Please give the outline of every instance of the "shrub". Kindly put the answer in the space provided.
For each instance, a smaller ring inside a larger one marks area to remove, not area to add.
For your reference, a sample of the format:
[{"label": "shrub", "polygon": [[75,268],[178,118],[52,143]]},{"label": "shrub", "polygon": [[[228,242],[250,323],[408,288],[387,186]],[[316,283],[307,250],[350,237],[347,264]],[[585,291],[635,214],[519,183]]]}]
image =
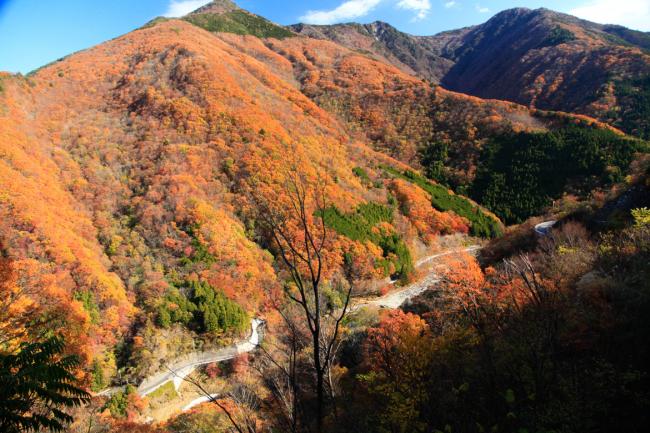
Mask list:
[{"label": "shrub", "polygon": [[129,397],[132,393],[136,392],[136,388],[132,385],[127,385],[124,391],[118,392],[112,396],[107,402],[103,408],[103,410],[108,409],[114,418],[122,418],[126,417],[129,404]]},{"label": "shrub", "polygon": [[631,210],[631,212],[635,222],[635,227],[640,228],[650,226],[650,209],[646,208],[639,208]]},{"label": "shrub", "polygon": [[107,384],[106,381],[103,369],[99,360],[95,359],[92,365],[92,371],[91,390],[95,392],[100,391],[105,388]]},{"label": "shrub", "polygon": [[[396,275],[405,283],[408,279],[409,275],[415,270],[410,252],[407,246],[398,234],[393,234],[380,237],[378,245],[382,248],[385,256],[393,255],[397,258],[393,262],[396,271]],[[391,261],[385,261],[385,269],[390,262]]]},{"label": "shrub", "polygon": [[176,289],[172,289],[170,293],[165,297],[162,303],[158,308],[157,323],[160,327],[167,328],[175,323],[180,323],[187,326],[193,321],[197,308],[196,304],[190,300]]},{"label": "shrub", "polygon": [[366,171],[361,167],[356,167],[352,170],[355,175],[361,179],[364,183],[369,184],[371,183],[371,180]]},{"label": "shrub", "polygon": [[24,342],[8,351],[6,345],[0,353],[0,431],[8,433],[47,431],[52,432],[63,432],[74,419],[68,412],[74,408],[90,402],[90,395],[85,391],[77,387],[77,374],[81,359],[74,355],[65,355],[65,340],[61,337],[51,336],[46,340],[39,342]]},{"label": "shrub", "polygon": [[98,324],[100,320],[100,311],[98,306],[95,300],[92,292],[85,290],[83,291],[79,291],[74,293],[74,299],[82,303],[85,311],[89,314],[92,324]]},{"label": "shrub", "polygon": [[576,39],[575,35],[569,30],[558,26],[553,29],[542,43],[540,47],[553,46],[558,45],[572,41]]},{"label": "shrub", "polygon": [[192,264],[200,263],[206,265],[210,265],[217,262],[216,258],[212,253],[211,254],[206,244],[199,239],[200,224],[192,224],[184,228],[184,230],[191,238],[192,253],[190,257],[183,257],[180,262],[182,266],[188,266]]}]

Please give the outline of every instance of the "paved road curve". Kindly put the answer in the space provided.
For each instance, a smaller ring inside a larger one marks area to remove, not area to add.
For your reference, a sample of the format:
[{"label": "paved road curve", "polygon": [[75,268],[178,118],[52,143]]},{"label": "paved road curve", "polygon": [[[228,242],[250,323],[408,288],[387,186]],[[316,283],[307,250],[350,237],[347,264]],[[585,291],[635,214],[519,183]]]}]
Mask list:
[{"label": "paved road curve", "polygon": [[[354,311],[367,306],[373,306],[382,308],[395,309],[399,308],[404,302],[417,296],[425,291],[440,280],[439,276],[433,272],[428,274],[422,279],[399,290],[394,291],[378,298],[356,302],[350,310]],[[420,259],[416,264],[416,268],[421,267],[439,258],[460,253],[473,253],[481,249],[479,246],[472,246],[465,249],[449,251],[433,255]]]},{"label": "paved road curve", "polygon": [[[261,343],[261,337],[259,331],[264,322],[259,319],[253,319],[251,323],[251,334],[248,339],[231,346],[217,350],[211,351],[190,353],[174,360],[167,366],[167,370],[146,378],[136,390],[140,396],[148,395],[172,380],[177,391],[186,376],[192,373],[197,367],[208,364],[233,359],[239,354],[251,352]],[[421,280],[410,285],[377,298],[366,300],[359,300],[352,305],[351,312],[363,307],[370,306],[393,309],[399,308],[404,302],[422,293],[439,281],[439,277],[434,273],[430,273]],[[481,248],[477,246],[472,246],[462,250],[456,250],[440,253],[423,258],[416,262],[416,267],[421,267],[441,257],[452,255],[462,252],[473,253]],[[97,394],[101,396],[110,396],[124,389],[124,387],[118,387],[105,390]],[[192,407],[209,400],[208,399],[195,403]]]},{"label": "paved road curve", "polygon": [[193,400],[182,408],[183,412],[187,411],[193,408],[194,407],[212,400],[217,398],[220,394],[212,394],[209,396],[210,397],[206,396],[199,397]]},{"label": "paved road curve", "polygon": [[534,228],[535,233],[540,237],[544,237],[550,234],[551,229],[552,229],[557,222],[557,221],[553,220],[552,221],[548,221],[537,224]]},{"label": "paved road curve", "polygon": [[140,396],[146,396],[172,380],[177,391],[184,379],[199,366],[229,360],[234,358],[239,354],[250,352],[254,350],[259,344],[261,340],[259,330],[264,321],[257,319],[253,319],[251,323],[251,334],[248,340],[236,344],[228,347],[213,351],[191,353],[183,356],[177,359],[171,364],[167,364],[167,370],[145,379],[136,390]]}]

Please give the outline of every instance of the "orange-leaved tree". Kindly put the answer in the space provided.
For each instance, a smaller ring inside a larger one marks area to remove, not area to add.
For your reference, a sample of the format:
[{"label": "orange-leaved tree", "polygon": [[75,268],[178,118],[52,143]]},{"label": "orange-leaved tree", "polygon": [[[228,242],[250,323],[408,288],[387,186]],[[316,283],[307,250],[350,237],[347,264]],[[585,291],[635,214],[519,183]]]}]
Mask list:
[{"label": "orange-leaved tree", "polygon": [[434,348],[428,324],[417,315],[396,310],[383,315],[378,326],[369,329],[365,347],[367,361],[370,367],[370,372],[360,377],[367,386],[370,394],[382,400],[383,411],[378,416],[387,431],[422,431],[421,414],[426,408],[429,395],[427,386],[432,355]]}]

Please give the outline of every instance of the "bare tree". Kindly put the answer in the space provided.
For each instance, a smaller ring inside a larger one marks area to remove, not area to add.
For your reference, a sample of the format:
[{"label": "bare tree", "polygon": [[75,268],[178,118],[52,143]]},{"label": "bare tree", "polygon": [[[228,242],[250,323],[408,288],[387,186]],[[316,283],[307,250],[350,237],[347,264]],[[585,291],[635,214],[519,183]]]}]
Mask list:
[{"label": "bare tree", "polygon": [[328,307],[323,291],[324,252],[331,235],[326,222],[326,199],[324,189],[321,183],[317,183],[313,188],[308,187],[306,180],[294,171],[288,176],[285,191],[289,201],[284,207],[260,197],[253,197],[258,209],[258,215],[274,244],[283,267],[293,285],[285,286],[285,293],[288,298],[300,307],[311,338],[313,370],[315,379],[317,421],[317,430],[321,431],[325,413],[326,381],[327,375],[332,363],[340,336],[342,322],[348,312],[352,290],[352,284],[343,292],[343,306],[339,309]]},{"label": "bare tree", "polygon": [[[294,169],[288,177],[284,190],[286,201],[271,201],[261,194],[250,194],[256,207],[258,219],[276,250],[282,268],[288,275],[284,293],[287,299],[295,305],[301,319],[299,324],[282,311],[286,300],[275,305],[285,321],[286,341],[281,351],[285,354],[279,358],[264,347],[260,348],[266,362],[257,367],[261,372],[266,373],[272,365],[280,374],[270,377],[266,374],[267,385],[282,411],[287,429],[293,433],[309,430],[308,423],[301,421],[301,415],[304,411],[300,390],[299,353],[305,345],[304,337],[309,341],[311,360],[309,364],[313,374],[316,397],[316,431],[322,431],[327,394],[333,400],[335,396],[335,385],[331,372],[340,343],[342,323],[348,312],[353,288],[352,273],[346,273],[346,287],[340,291],[342,307],[333,307],[324,293],[324,278],[326,246],[331,242],[331,234],[326,221],[326,197],[321,182],[310,188],[307,182]],[[214,399],[195,379],[184,378],[224,412],[238,433],[256,433],[256,424],[244,414],[251,413],[251,408],[259,409],[259,400],[250,389],[244,394],[229,393]],[[231,401],[237,408],[236,413],[223,400]]]},{"label": "bare tree", "polygon": [[548,376],[556,374],[552,361],[557,355],[560,347],[559,339],[562,319],[561,306],[564,296],[561,291],[555,290],[553,285],[541,278],[528,255],[520,255],[516,260],[505,260],[505,267],[507,274],[523,281],[522,294],[522,300],[512,300],[513,308],[517,315],[529,318],[524,329],[519,328],[515,329],[519,336],[518,346],[522,348],[532,373],[535,385],[535,394],[541,397],[546,396],[555,378]]},{"label": "bare tree", "polygon": [[[257,418],[255,414],[261,405],[255,392],[246,385],[242,384],[234,384],[231,391],[215,396],[206,390],[201,381],[190,376],[186,376],[181,379],[192,385],[202,393],[207,399],[211,403],[218,407],[226,416],[232,426],[232,430],[238,433],[259,433]],[[179,377],[176,372],[168,367],[169,371],[173,373],[174,376]]]},{"label": "bare tree", "polygon": [[267,342],[268,347],[261,347],[260,349],[263,355],[262,360],[257,366],[260,375],[264,377],[268,388],[276,403],[277,412],[282,418],[281,422],[283,430],[295,433],[302,431],[308,428],[302,417],[304,410],[300,396],[299,373],[299,355],[304,347],[304,334],[282,308],[276,306],[277,310],[283,319],[284,327],[279,333],[281,337],[279,343]]}]

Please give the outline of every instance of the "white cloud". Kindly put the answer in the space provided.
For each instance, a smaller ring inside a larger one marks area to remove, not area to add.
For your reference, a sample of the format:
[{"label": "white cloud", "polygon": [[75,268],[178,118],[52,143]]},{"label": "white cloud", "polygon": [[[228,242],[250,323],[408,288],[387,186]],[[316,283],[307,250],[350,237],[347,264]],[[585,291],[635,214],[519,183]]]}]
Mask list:
[{"label": "white cloud", "polygon": [[491,12],[489,11],[491,10],[487,7],[482,7],[481,5],[477,4],[475,6],[476,11],[482,14]]},{"label": "white cloud", "polygon": [[205,5],[209,3],[212,0],[171,0],[168,6],[167,10],[163,15],[166,17],[179,17],[184,16]]},{"label": "white cloud", "polygon": [[361,17],[366,15],[376,7],[382,0],[348,0],[343,3],[334,9],[330,10],[309,10],[304,16],[300,17],[300,21],[311,24],[331,24]]},{"label": "white cloud", "polygon": [[446,1],[448,2],[444,3],[444,7],[448,9],[453,8],[453,7],[458,5],[458,3],[456,1],[452,0],[450,1]]},{"label": "white cloud", "polygon": [[579,6],[569,10],[570,14],[587,20],[605,24],[618,24],[634,29],[647,31],[650,30],[650,0],[592,0],[586,2]]},{"label": "white cloud", "polygon": [[431,5],[429,0],[400,0],[397,5],[398,8],[404,9],[416,12],[415,19],[423,19],[427,16],[431,9]]},{"label": "white cloud", "polygon": [[[380,4],[383,0],[346,0],[334,9],[326,10],[311,10],[299,18],[300,21],[311,24],[332,24],[356,19],[367,15]],[[415,15],[414,19],[423,19],[427,17],[431,9],[431,4],[430,0],[394,0],[398,8],[414,12]]]}]

